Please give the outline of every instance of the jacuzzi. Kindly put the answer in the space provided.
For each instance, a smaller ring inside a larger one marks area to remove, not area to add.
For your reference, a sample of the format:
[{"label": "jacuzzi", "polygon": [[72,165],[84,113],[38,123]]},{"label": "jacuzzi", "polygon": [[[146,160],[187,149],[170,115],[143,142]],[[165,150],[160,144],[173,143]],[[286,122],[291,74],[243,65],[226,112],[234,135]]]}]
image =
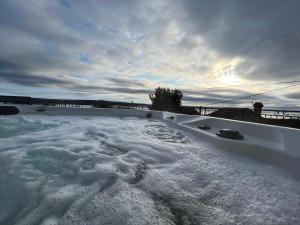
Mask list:
[{"label": "jacuzzi", "polygon": [[[172,114],[159,112],[124,109],[68,108],[22,105],[15,105],[19,111],[18,115],[0,117],[0,224],[139,224],[300,224],[300,139],[300,130],[207,117]],[[243,140],[233,140],[220,137],[215,134],[223,128],[238,130],[243,136]],[[206,131],[197,128],[202,125],[210,126]]]}]

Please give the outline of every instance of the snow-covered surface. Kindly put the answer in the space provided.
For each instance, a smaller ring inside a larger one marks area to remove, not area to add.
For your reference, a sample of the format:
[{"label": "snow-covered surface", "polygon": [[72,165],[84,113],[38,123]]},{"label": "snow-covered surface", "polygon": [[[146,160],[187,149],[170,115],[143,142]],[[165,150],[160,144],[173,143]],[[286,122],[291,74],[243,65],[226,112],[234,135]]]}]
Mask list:
[{"label": "snow-covered surface", "polygon": [[192,121],[199,123],[199,118],[175,118],[175,123],[157,119],[149,119],[134,117],[68,116],[19,115],[0,118],[0,224],[111,224],[115,225],[138,224],[262,224],[300,224],[300,178],[299,161],[296,157],[262,158],[240,153],[244,151],[242,144],[239,150],[231,149],[231,145],[224,146],[211,140],[222,140],[192,129],[193,125]]}]

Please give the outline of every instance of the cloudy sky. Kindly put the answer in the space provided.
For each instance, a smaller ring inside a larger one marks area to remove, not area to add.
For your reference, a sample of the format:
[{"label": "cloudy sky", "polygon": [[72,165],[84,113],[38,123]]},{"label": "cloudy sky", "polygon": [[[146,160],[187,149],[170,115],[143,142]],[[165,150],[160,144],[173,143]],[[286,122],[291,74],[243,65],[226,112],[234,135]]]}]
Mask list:
[{"label": "cloudy sky", "polygon": [[250,106],[252,101],[263,101],[269,108],[278,106],[296,108],[300,106],[300,87],[294,81],[300,81],[300,0],[253,0],[249,1],[233,0],[84,0],[0,0],[0,94],[28,95],[42,97],[101,99],[142,102],[149,103],[148,94],[159,86],[181,89],[184,94],[184,104],[214,105],[218,102],[262,92],[273,91],[262,96],[257,96],[233,102]]}]

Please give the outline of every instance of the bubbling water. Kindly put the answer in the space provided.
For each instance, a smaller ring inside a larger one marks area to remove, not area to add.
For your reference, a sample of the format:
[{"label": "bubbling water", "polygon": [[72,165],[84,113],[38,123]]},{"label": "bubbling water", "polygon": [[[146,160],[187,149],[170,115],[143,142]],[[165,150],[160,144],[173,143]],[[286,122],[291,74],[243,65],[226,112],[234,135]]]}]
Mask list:
[{"label": "bubbling water", "polygon": [[279,168],[219,149],[212,144],[196,138],[177,129],[162,121],[151,119],[99,117],[87,117],[14,116],[0,118],[0,224],[54,224],[177,224],[300,224],[300,179]]}]

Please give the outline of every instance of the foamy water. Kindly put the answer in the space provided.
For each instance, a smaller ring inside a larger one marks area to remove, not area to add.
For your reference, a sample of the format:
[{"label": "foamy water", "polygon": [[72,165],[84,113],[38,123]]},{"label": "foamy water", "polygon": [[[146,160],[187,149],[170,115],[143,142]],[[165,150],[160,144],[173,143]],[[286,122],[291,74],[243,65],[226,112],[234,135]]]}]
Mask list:
[{"label": "foamy water", "polygon": [[274,166],[219,149],[204,140],[200,140],[166,124],[162,121],[133,118],[79,117],[16,116],[14,117],[0,117],[0,224],[106,224],[119,225],[134,224],[138,225],[149,224],[300,224],[300,184],[299,177]]}]

